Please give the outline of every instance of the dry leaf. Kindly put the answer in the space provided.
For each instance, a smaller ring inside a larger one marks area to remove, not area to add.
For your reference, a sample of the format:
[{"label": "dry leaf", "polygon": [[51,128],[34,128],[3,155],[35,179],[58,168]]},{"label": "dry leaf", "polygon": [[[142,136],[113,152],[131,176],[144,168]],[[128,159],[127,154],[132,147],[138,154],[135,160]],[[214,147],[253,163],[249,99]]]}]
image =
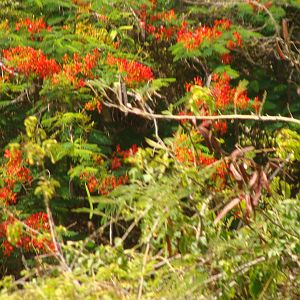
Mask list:
[{"label": "dry leaf", "polygon": [[229,211],[237,205],[239,204],[240,200],[240,198],[235,198],[225,206],[218,215],[214,222],[214,224],[217,224]]}]

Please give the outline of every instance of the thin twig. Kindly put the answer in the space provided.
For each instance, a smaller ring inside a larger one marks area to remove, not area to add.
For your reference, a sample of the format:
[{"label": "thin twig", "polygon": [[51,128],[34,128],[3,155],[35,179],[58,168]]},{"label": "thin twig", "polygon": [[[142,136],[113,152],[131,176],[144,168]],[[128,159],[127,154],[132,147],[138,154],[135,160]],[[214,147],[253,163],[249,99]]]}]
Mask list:
[{"label": "thin twig", "polygon": [[147,261],[147,259],[150,247],[150,241],[148,241],[144,255],[142,268],[140,282],[138,292],[137,300],[140,300],[142,296],[143,285],[144,281],[144,276],[145,268]]},{"label": "thin twig", "polygon": [[274,225],[278,227],[283,231],[289,235],[294,237],[298,239],[299,240],[300,240],[300,236],[294,232],[292,232],[286,229],[281,225],[276,222],[267,214],[262,210],[260,210],[260,213],[266,218]]},{"label": "thin twig", "polygon": [[131,223],[131,224],[128,228],[126,232],[124,234],[121,239],[122,241],[123,242],[124,242],[130,233],[133,229],[133,228],[137,226],[139,222],[148,212],[152,207],[151,205],[150,207],[149,207],[142,212],[135,221]]}]

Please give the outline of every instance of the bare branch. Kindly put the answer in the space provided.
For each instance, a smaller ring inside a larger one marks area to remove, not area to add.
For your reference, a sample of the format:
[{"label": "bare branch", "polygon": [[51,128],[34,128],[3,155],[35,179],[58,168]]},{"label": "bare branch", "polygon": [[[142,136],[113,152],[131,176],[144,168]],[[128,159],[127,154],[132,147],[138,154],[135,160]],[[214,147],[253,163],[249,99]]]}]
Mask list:
[{"label": "bare branch", "polygon": [[108,107],[119,109],[121,112],[137,115],[144,118],[152,120],[156,119],[156,120],[160,119],[169,120],[178,120],[176,121],[185,120],[216,120],[214,121],[221,120],[247,120],[267,122],[277,122],[292,123],[300,125],[300,120],[296,119],[296,118],[280,116],[280,115],[276,116],[262,115],[263,116],[251,114],[241,114],[219,115],[200,116],[182,115],[167,115],[152,113],[147,112],[137,108],[129,108],[125,106],[120,106],[112,103],[104,102],[103,104]]}]

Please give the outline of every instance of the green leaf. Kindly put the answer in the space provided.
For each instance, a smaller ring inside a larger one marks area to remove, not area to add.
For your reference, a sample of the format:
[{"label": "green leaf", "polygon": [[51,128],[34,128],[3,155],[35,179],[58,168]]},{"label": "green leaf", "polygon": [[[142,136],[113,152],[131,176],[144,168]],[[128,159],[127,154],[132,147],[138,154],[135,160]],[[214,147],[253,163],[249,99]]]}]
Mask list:
[{"label": "green leaf", "polygon": [[220,66],[216,68],[215,68],[213,72],[218,74],[222,74],[226,72],[226,73],[230,78],[234,79],[239,77],[240,76],[238,72],[238,71],[235,70],[230,67],[232,66],[226,65],[224,66]]},{"label": "green leaf", "polygon": [[112,41],[113,40],[116,38],[116,37],[118,33],[118,31],[116,30],[111,30],[109,34]]},{"label": "green leaf", "polygon": [[145,138],[145,140],[147,143],[149,145],[154,148],[159,149],[165,149],[165,147],[159,143],[152,140],[148,138]]},{"label": "green leaf", "polygon": [[[134,29],[133,28],[133,26],[131,25],[123,25],[125,26],[120,26],[118,29],[122,31],[126,31]],[[113,37],[112,39],[114,39]]]}]

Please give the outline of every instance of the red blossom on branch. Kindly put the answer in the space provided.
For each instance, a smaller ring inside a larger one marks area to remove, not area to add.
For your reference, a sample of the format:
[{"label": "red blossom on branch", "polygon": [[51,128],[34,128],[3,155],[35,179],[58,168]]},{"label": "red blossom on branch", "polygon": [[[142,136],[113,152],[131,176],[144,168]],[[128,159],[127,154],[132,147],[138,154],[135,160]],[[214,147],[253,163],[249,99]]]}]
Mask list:
[{"label": "red blossom on branch", "polygon": [[[80,179],[87,184],[88,189],[90,193],[98,192],[99,194],[106,195],[118,186],[126,184],[129,180],[129,179],[127,174],[117,177],[114,175],[108,175],[104,178],[97,178],[94,174],[86,173],[86,172],[80,175]],[[120,145],[117,145],[115,152],[113,152],[111,160],[111,170],[115,171],[119,169],[124,161],[126,159],[133,156],[137,153],[138,149],[137,145],[133,144],[130,148],[122,151]]]},{"label": "red blossom on branch", "polygon": [[102,109],[102,105],[99,99],[95,98],[93,98],[93,99],[85,104],[85,109],[88,111],[93,111],[97,109],[98,113],[101,113]]},{"label": "red blossom on branch", "polygon": [[179,163],[185,163],[191,165],[203,166],[207,166],[211,164],[216,161],[216,159],[212,157],[205,154],[202,154],[201,151],[197,151],[199,152],[197,153],[187,146],[181,145],[183,146],[176,145],[175,151],[175,155],[176,159]]},{"label": "red blossom on branch", "polygon": [[117,58],[109,54],[107,58],[107,64],[111,66],[117,66],[119,72],[122,73],[126,73],[125,77],[124,78],[125,82],[132,86],[139,83],[143,83],[151,80],[155,78],[151,69],[151,68],[138,62],[134,61],[128,61],[127,59]]},{"label": "red blossom on branch", "polygon": [[92,70],[97,64],[100,54],[96,48],[92,53],[89,53],[81,57],[78,53],[74,53],[72,60],[66,54],[64,57],[64,63],[62,69],[59,73],[54,75],[52,80],[53,84],[59,84],[62,78],[67,79],[71,84],[77,88],[80,88],[85,86],[84,78],[88,78],[90,79],[94,78]]},{"label": "red blossom on branch", "polygon": [[0,200],[6,205],[15,204],[17,200],[16,196],[18,195],[14,192],[15,184],[18,182],[23,184],[27,183],[31,183],[32,177],[31,177],[29,169],[24,166],[23,163],[22,154],[21,150],[16,149],[12,150],[7,149],[5,152],[4,157],[8,160],[4,166],[4,170],[2,175],[5,186],[0,189]]},{"label": "red blossom on branch", "polygon": [[106,195],[118,186],[123,185],[127,183],[129,179],[127,175],[116,177],[113,175],[109,175],[104,178],[105,179],[96,178],[96,176],[92,174],[89,174],[85,173],[80,176],[80,179],[86,182],[88,189],[90,193],[98,192],[99,194]]},{"label": "red blossom on branch", "polygon": [[227,48],[231,50],[238,47],[242,47],[243,45],[242,39],[240,34],[238,32],[234,32],[233,35],[233,39],[228,41],[227,44]]},{"label": "red blossom on branch", "polygon": [[211,88],[212,94],[215,100],[216,107],[221,109],[225,109],[231,104],[241,109],[246,109],[250,100],[245,89],[231,88],[230,83],[230,77],[225,73],[221,75],[214,74],[212,78],[213,83]]},{"label": "red blossom on branch", "polygon": [[262,103],[261,102],[257,96],[256,96],[253,101],[252,107],[253,107],[257,115],[259,113],[261,106]]},{"label": "red blossom on branch", "polygon": [[[15,248],[20,248],[27,252],[36,251],[34,252],[42,253],[40,252],[46,253],[54,251],[55,247],[49,235],[50,231],[49,219],[47,214],[43,212],[38,212],[31,215],[23,221],[23,224],[27,226],[23,228],[22,224],[20,221],[13,217],[9,217],[6,221],[0,224],[0,238],[3,239],[1,246],[4,250],[4,255],[9,256],[11,255]],[[17,228],[19,236],[17,241],[16,239],[12,245],[9,241],[9,236],[8,227],[17,224],[19,221],[22,227]]]},{"label": "red blossom on branch", "polygon": [[223,64],[230,64],[230,63],[232,60],[232,56],[228,53],[221,55],[221,57],[220,57]]},{"label": "red blossom on branch", "polygon": [[183,24],[181,29],[177,32],[177,42],[182,43],[184,47],[189,50],[193,50],[199,48],[201,44],[205,41],[213,41],[217,39],[222,36],[222,31],[226,31],[230,29],[231,25],[230,21],[226,19],[220,20],[215,20],[213,27],[201,26],[195,29],[188,30],[186,24]]},{"label": "red blossom on branch", "polygon": [[28,18],[24,19],[20,19],[15,25],[16,29],[16,31],[20,31],[24,26],[30,34],[36,34],[43,30],[46,30],[51,31],[52,29],[51,27],[46,25],[45,21],[41,18],[35,20],[33,19]]},{"label": "red blossom on branch", "polygon": [[57,62],[53,59],[48,59],[42,51],[43,50],[36,50],[30,47],[17,46],[19,47],[12,48],[7,50],[3,50],[3,56],[9,65],[9,66],[17,69],[17,71],[23,74],[27,77],[34,75],[42,79],[49,77],[56,73],[60,72],[60,68]]},{"label": "red blossom on branch", "polygon": [[217,121],[213,123],[213,126],[216,130],[218,132],[222,135],[224,135],[227,131],[227,122],[225,121]]},{"label": "red blossom on branch", "polygon": [[115,158],[112,158],[111,163],[111,168],[112,170],[116,170],[120,168],[122,166],[121,161],[121,159],[117,157],[113,157]]},{"label": "red blossom on branch", "polygon": [[189,83],[186,82],[185,85],[186,92],[190,92],[192,86],[197,85],[201,87],[203,86],[203,84],[202,80],[199,76],[195,76],[197,77],[194,77],[193,81]]},{"label": "red blossom on branch", "polygon": [[129,149],[125,150],[121,150],[120,145],[117,145],[116,148],[116,152],[113,154],[115,155],[117,154],[118,155],[124,159],[129,158],[127,157],[133,156],[138,152],[138,148],[136,144],[133,144]]}]

